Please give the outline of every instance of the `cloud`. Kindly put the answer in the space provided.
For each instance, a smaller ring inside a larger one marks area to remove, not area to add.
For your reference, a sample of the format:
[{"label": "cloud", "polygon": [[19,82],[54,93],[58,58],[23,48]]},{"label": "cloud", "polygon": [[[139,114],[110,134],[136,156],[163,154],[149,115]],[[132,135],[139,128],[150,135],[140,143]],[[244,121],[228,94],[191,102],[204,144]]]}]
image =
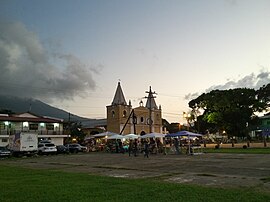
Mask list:
[{"label": "cloud", "polygon": [[270,72],[261,70],[261,72],[257,75],[253,73],[252,73],[237,80],[232,80],[234,79],[229,80],[229,81],[222,85],[215,85],[207,89],[206,92],[211,92],[209,91],[217,89],[222,90],[224,90],[238,88],[249,88],[258,89],[264,85],[270,83]]},{"label": "cloud", "polygon": [[93,78],[93,74],[98,74],[103,65],[87,65],[81,62],[79,58],[71,54],[62,54],[64,53],[51,54],[45,49],[36,33],[32,32],[25,27],[25,25],[19,22],[8,22],[0,21],[0,69],[1,73],[0,75],[1,95],[14,95],[20,97],[29,97],[47,100],[51,100],[56,99],[60,100],[65,99],[73,99],[74,96],[79,96],[83,97],[87,91],[94,90],[96,86],[96,82]]},{"label": "cloud", "polygon": [[[205,90],[206,94],[207,93],[213,90],[224,90],[238,88],[252,88],[257,90],[258,89],[264,85],[270,83],[270,72],[266,70],[261,70],[259,74],[255,75],[257,74],[252,73],[237,80],[232,79],[228,80],[225,84],[215,85]],[[186,95],[185,98],[186,100],[190,100],[194,99],[203,93],[195,92],[197,93],[191,93]]]},{"label": "cloud", "polygon": [[190,93],[184,96],[184,99],[187,100],[191,100],[199,96],[201,94],[198,92],[194,93]]}]

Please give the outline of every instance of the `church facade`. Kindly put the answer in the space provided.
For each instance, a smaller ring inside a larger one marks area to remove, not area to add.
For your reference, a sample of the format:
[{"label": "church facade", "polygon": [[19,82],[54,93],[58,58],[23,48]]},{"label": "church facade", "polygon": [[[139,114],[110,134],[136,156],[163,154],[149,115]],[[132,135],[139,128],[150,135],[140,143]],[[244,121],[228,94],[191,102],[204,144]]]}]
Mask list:
[{"label": "church facade", "polygon": [[151,88],[145,93],[148,93],[146,104],[144,107],[142,100],[139,104],[140,107],[132,108],[131,101],[127,104],[124,94],[122,90],[120,82],[118,82],[117,88],[111,105],[107,106],[107,131],[113,132],[124,135],[133,133],[134,134],[143,135],[147,133],[151,133],[153,132],[158,133],[162,133],[162,113],[161,106],[157,107],[155,100],[155,92],[153,92]]}]

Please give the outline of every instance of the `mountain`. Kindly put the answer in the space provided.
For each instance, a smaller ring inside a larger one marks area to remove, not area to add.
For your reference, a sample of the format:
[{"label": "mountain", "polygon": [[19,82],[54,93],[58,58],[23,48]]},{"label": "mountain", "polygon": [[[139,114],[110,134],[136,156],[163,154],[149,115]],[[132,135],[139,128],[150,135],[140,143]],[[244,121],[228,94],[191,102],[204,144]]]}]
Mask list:
[{"label": "mountain", "polygon": [[29,98],[22,98],[11,96],[2,96],[1,94],[0,99],[0,110],[9,110],[15,113],[19,113],[30,112],[37,115],[42,116],[46,116],[58,118],[63,119],[66,121],[76,121],[81,122],[84,127],[91,127],[103,125],[106,125],[106,119],[91,119],[82,117],[75,115],[61,109],[56,108],[49,105],[41,101],[35,99]]}]

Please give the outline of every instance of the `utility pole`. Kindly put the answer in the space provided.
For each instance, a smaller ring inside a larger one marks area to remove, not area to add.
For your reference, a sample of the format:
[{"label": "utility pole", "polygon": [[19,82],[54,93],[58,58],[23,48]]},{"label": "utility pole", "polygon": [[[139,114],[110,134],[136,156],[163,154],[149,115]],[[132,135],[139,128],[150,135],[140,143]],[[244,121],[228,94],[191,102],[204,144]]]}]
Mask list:
[{"label": "utility pole", "polygon": [[132,114],[133,124],[134,130],[134,134],[136,134],[136,130],[137,118],[134,112],[134,108],[132,111]]},{"label": "utility pole", "polygon": [[132,109],[132,110],[123,127],[121,131],[120,130],[120,134],[121,136],[126,126],[130,120],[132,116],[132,121],[134,128],[134,134],[136,134],[136,128],[137,120],[136,116],[134,112],[134,109]]},{"label": "utility pole", "polygon": [[152,126],[153,122],[152,117],[152,106],[153,108],[152,104],[152,100],[157,97],[153,95],[157,93],[154,92],[156,91],[152,92],[151,87],[150,85],[150,89],[149,91],[145,91],[145,93],[149,93],[147,94],[149,95],[144,97],[148,100],[146,101],[149,101],[149,117],[148,121],[149,127],[149,133],[152,133]]}]

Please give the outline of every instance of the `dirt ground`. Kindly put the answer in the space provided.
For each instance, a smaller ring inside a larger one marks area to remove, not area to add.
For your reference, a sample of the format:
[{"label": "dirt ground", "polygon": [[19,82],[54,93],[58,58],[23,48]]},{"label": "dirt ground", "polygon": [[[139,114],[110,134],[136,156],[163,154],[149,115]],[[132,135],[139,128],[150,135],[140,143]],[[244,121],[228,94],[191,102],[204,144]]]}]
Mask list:
[{"label": "dirt ground", "polygon": [[226,187],[244,187],[269,192],[270,194],[270,154],[214,154],[206,153],[199,155],[177,155],[173,154],[167,155],[160,154],[156,155],[150,155],[149,158],[144,158],[142,153],[136,157],[125,154],[105,153],[90,153],[65,155],[45,156],[27,158],[9,159],[0,160],[0,164],[13,165],[29,168],[47,169],[54,170],[58,170],[70,172],[82,172],[92,174],[126,178],[154,178],[163,181],[167,181],[175,183],[196,184],[205,186]]}]

